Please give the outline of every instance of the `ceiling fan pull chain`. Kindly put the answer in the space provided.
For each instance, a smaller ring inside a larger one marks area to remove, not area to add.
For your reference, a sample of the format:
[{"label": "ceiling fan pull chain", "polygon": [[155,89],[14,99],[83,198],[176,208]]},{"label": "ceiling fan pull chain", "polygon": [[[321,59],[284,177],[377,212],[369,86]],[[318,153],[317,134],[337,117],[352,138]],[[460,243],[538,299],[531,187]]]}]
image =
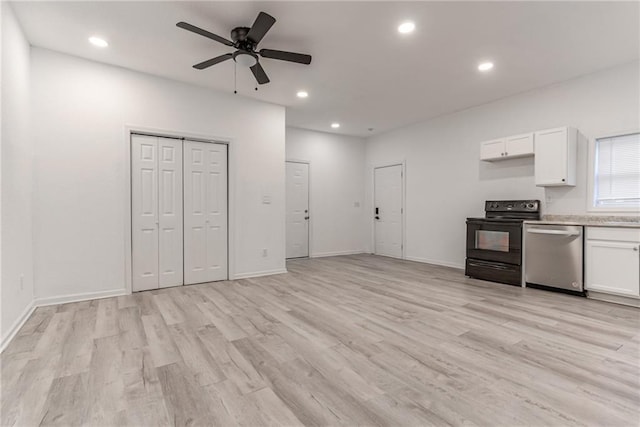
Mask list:
[{"label": "ceiling fan pull chain", "polygon": [[237,65],[234,61],[234,94],[237,94]]}]

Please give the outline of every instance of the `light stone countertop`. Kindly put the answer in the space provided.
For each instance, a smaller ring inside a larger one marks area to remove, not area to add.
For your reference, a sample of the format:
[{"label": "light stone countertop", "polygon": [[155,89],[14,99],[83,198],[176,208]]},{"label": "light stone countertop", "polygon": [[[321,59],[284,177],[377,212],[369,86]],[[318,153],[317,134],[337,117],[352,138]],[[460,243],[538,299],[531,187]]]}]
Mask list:
[{"label": "light stone countertop", "polygon": [[640,228],[640,217],[626,216],[604,216],[582,215],[544,215],[541,220],[530,220],[524,221],[525,224],[570,225],[587,226],[608,227],[631,228]]}]

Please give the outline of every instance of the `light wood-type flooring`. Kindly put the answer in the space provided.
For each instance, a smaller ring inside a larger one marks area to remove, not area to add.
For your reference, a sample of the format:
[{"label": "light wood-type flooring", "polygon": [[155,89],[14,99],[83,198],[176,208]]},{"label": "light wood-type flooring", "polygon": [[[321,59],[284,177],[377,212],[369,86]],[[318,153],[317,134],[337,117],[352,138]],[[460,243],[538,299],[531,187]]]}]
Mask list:
[{"label": "light wood-type flooring", "polygon": [[483,426],[558,425],[637,426],[640,422],[640,310],[546,291],[521,288],[468,279],[458,270],[368,255],[289,261],[288,274],[151,291],[127,296],[38,308],[2,355],[1,425],[47,425],[193,425],[212,426],[365,425],[369,426],[454,425]]}]

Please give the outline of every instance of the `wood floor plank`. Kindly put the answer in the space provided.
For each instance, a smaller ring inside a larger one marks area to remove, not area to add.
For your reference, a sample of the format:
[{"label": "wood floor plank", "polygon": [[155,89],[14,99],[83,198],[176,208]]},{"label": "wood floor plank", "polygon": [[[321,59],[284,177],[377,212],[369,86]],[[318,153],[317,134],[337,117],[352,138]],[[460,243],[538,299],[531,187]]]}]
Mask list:
[{"label": "wood floor plank", "polygon": [[640,426],[640,310],[563,294],[491,283],[468,278],[456,269],[368,255],[346,256],[288,261],[288,274],[162,289],[124,296],[37,308],[1,356],[0,426],[68,425],[129,426],[339,426],[424,426],[473,426],[556,425],[569,426]]},{"label": "wood floor plank", "polygon": [[168,411],[171,424],[177,426],[210,426],[215,419],[211,414],[209,410],[208,398],[206,396],[205,390],[199,386],[187,367],[181,362],[161,366],[157,368],[158,376],[163,392],[164,400]]}]

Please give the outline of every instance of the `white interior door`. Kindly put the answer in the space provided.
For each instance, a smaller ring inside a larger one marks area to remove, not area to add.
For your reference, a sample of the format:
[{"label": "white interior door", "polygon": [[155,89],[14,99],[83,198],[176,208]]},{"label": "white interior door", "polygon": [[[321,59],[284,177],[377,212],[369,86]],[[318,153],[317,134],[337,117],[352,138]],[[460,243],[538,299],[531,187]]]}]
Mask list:
[{"label": "white interior door", "polygon": [[293,162],[286,162],[286,258],[309,257],[309,165],[305,163]]},{"label": "white interior door", "polygon": [[182,192],[183,188],[182,179],[182,141],[174,138],[158,138],[158,179],[159,197],[158,201],[159,227],[159,288],[183,285],[183,245]]},{"label": "white interior door", "polygon": [[139,291],[158,288],[159,284],[158,274],[159,270],[158,220],[158,161],[157,157],[158,145],[156,137],[137,135],[131,135],[131,142],[132,228],[132,287],[134,291]]},{"label": "white interior door", "polygon": [[185,284],[201,283],[219,280],[226,280],[228,276],[227,261],[227,145],[184,140],[184,278]]},{"label": "white interior door", "polygon": [[403,192],[402,185],[402,165],[395,165],[393,166],[379,167],[374,169],[374,212],[375,254],[399,258],[402,258],[403,253],[402,240],[402,196]]}]

